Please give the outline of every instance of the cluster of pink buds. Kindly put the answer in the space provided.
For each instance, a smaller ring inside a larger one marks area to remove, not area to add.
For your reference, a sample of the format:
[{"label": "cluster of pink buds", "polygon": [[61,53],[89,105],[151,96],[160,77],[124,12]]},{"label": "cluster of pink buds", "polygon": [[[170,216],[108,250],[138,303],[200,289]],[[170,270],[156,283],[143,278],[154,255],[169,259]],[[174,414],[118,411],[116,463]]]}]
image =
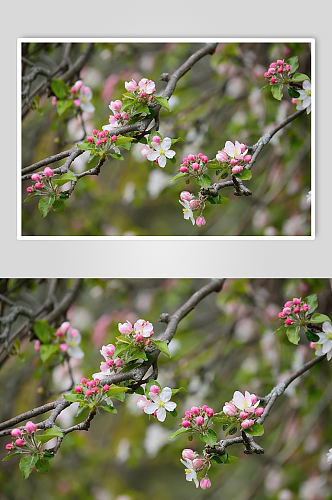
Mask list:
[{"label": "cluster of pink buds", "polygon": [[93,374],[93,378],[94,380],[108,376],[121,370],[123,366],[123,360],[119,356],[115,356],[115,352],[116,348],[113,344],[109,344],[101,347],[103,348],[99,351],[104,358],[104,361],[100,365],[100,372]]},{"label": "cluster of pink buds", "polygon": [[255,394],[251,394],[246,390],[244,395],[240,391],[235,391],[233,397],[232,401],[224,403],[223,412],[227,417],[233,417],[232,419],[240,425],[242,429],[249,429],[253,426],[255,422],[264,412],[264,408],[259,406],[260,402]]},{"label": "cluster of pink buds", "polygon": [[25,425],[25,428],[23,429],[18,428],[12,429],[10,433],[13,439],[12,443],[8,443],[5,447],[8,452],[31,453],[31,451],[34,451],[35,445],[33,434],[37,431],[37,427],[32,421],[28,421]]},{"label": "cluster of pink buds", "polygon": [[219,150],[216,156],[217,161],[224,166],[229,168],[233,174],[237,174],[241,172],[252,159],[251,155],[247,154],[248,150],[244,144],[236,140],[234,144],[230,141],[226,141],[225,146],[223,150]]},{"label": "cluster of pink buds", "polygon": [[113,129],[114,128],[125,125],[128,121],[130,117],[128,113],[125,111],[121,112],[122,105],[122,101],[120,100],[111,101],[109,107],[113,113],[113,115],[110,115],[109,120],[109,124],[111,125],[102,126],[104,131]]},{"label": "cluster of pink buds", "polygon": [[43,172],[35,173],[31,175],[31,180],[35,182],[35,184],[27,187],[26,191],[29,193],[37,192],[41,192],[41,190],[47,190],[48,184],[49,186],[50,181],[49,179],[53,177],[54,173],[52,169],[49,167],[45,167],[44,171]]},{"label": "cluster of pink buds", "polygon": [[139,319],[133,325],[128,321],[122,324],[119,322],[118,327],[119,332],[127,337],[132,339],[136,348],[140,349],[144,348],[144,346],[148,346],[151,342],[150,337],[152,337],[154,333],[153,328],[153,324],[143,319]]},{"label": "cluster of pink buds", "polygon": [[278,313],[278,316],[282,321],[283,319],[286,326],[295,325],[302,325],[307,322],[308,318],[308,314],[309,306],[304,300],[297,298],[293,298],[293,300],[286,302],[282,311]]},{"label": "cluster of pink buds", "polygon": [[206,405],[201,406],[203,407],[193,407],[189,410],[185,412],[185,416],[182,420],[181,426],[184,428],[193,430],[201,433],[207,430],[211,424],[211,419],[214,414],[214,410]]},{"label": "cluster of pink buds", "polygon": [[[72,100],[74,107],[83,111],[93,113],[95,109],[92,103],[90,102],[93,96],[91,89],[83,84],[82,80],[77,80],[68,93],[67,100]],[[52,106],[57,106],[57,97],[52,95]]]},{"label": "cluster of pink buds", "polygon": [[104,400],[107,400],[107,404],[111,404],[109,401],[107,394],[110,388],[108,384],[101,385],[100,380],[96,378],[92,380],[88,380],[87,378],[82,378],[81,383],[75,386],[74,391],[76,394],[80,394],[84,395],[84,399],[89,402],[99,403]]},{"label": "cluster of pink buds", "polygon": [[264,73],[264,77],[268,79],[271,84],[279,84],[283,83],[288,80],[289,74],[291,68],[289,64],[280,59],[275,62],[272,62],[269,66],[268,70]]},{"label": "cluster of pink buds", "polygon": [[138,83],[133,79],[129,82],[125,82],[125,87],[127,91],[131,93],[134,97],[138,97],[142,100],[152,101],[153,95],[156,91],[155,84],[153,81],[146,78],[142,78]]},{"label": "cluster of pink buds", "polygon": [[190,154],[189,153],[188,157],[183,158],[182,163],[179,170],[182,173],[188,173],[195,177],[201,177],[206,170],[206,164],[209,158],[201,153],[196,154],[198,155]]},{"label": "cluster of pink buds", "polygon": [[86,138],[87,142],[94,144],[99,148],[103,148],[106,144],[111,143],[109,142],[114,143],[117,139],[116,135],[109,136],[109,131],[107,130],[102,130],[100,131],[96,129],[93,129],[92,134]]}]

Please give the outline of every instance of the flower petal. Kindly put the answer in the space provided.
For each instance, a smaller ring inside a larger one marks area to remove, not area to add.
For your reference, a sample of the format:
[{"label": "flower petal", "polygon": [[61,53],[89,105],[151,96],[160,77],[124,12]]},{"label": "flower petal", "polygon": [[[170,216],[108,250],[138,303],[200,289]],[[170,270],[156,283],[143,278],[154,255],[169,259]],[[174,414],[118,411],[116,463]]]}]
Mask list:
[{"label": "flower petal", "polygon": [[91,102],[87,101],[88,102],[81,102],[80,106],[82,110],[87,112],[92,113],[95,111],[95,107],[94,106]]},{"label": "flower petal", "polygon": [[166,418],[166,411],[164,407],[159,407],[157,411],[157,418],[160,422],[164,422],[164,421]]},{"label": "flower petal", "polygon": [[69,346],[67,350],[67,352],[69,355],[70,356],[77,359],[81,359],[84,357],[84,353],[82,349],[80,347],[76,346]]},{"label": "flower petal", "polygon": [[157,404],[155,403],[150,403],[150,404],[144,407],[144,412],[148,414],[152,414],[159,408]]},{"label": "flower petal", "polygon": [[165,137],[161,143],[161,146],[160,144],[161,149],[168,150],[170,148],[171,144],[171,139],[167,137]]},{"label": "flower petal", "polygon": [[155,161],[159,156],[159,152],[157,151],[156,151],[152,153],[147,156],[147,159],[151,161]]},{"label": "flower petal", "polygon": [[166,160],[167,161],[165,156],[163,155],[162,155],[159,157],[158,164],[161,168],[164,168],[166,164]]},{"label": "flower petal", "polygon": [[244,408],[244,404],[245,400],[244,395],[240,392],[239,391],[235,391],[233,397],[233,404],[239,409],[243,410]]},{"label": "flower petal", "polygon": [[173,158],[175,156],[176,152],[172,150],[169,150],[165,151],[165,156],[168,158]]},{"label": "flower petal", "polygon": [[167,387],[166,387],[164,388],[163,388],[160,394],[160,399],[164,402],[168,402],[170,399],[172,395],[172,391],[171,388]]},{"label": "flower petal", "polygon": [[173,402],[170,401],[165,403],[165,407],[167,411],[172,411],[176,408],[177,404],[174,402]]}]

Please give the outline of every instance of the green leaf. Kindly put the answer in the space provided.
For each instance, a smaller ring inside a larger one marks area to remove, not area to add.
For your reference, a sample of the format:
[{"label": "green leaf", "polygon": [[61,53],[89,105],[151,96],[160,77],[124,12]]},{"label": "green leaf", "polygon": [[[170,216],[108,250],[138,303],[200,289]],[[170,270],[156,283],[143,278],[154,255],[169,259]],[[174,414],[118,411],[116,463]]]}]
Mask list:
[{"label": "green leaf", "polygon": [[292,81],[295,82],[301,82],[307,80],[311,81],[310,80],[310,78],[305,74],[299,73],[295,73],[292,78]]},{"label": "green leaf", "polygon": [[270,87],[270,83],[267,83],[267,84],[263,86],[260,90],[261,91],[267,88],[268,87]]},{"label": "green leaf", "polygon": [[196,178],[196,183],[206,189],[210,187],[211,185],[211,181],[210,177],[206,174],[202,174],[204,175],[200,178]]},{"label": "green leaf", "polygon": [[73,100],[58,100],[57,103],[57,111],[59,116],[60,116],[66,112],[69,108],[73,106]]},{"label": "green leaf", "polygon": [[294,56],[285,61],[285,63],[290,65],[290,73],[294,73],[299,66],[298,57],[299,56]]},{"label": "green leaf", "polygon": [[289,341],[294,344],[297,345],[299,342],[300,338],[299,334],[300,330],[300,327],[298,326],[288,326],[290,327],[286,327],[286,333]]},{"label": "green leaf", "polygon": [[112,413],[117,413],[116,407],[115,409],[112,405],[101,405],[103,406],[99,406],[99,408],[107,412]]},{"label": "green leaf", "polygon": [[50,210],[52,205],[54,202],[54,198],[52,197],[46,197],[48,198],[43,198],[39,200],[38,207],[43,218],[45,218],[48,214]]},{"label": "green leaf", "polygon": [[212,419],[212,422],[215,423],[229,424],[233,422],[232,421],[230,418],[226,417],[219,417],[214,416]]},{"label": "green leaf", "polygon": [[55,331],[49,324],[47,321],[43,320],[39,320],[34,322],[33,329],[34,331],[39,340],[43,343],[48,343],[51,339],[52,338]]},{"label": "green leaf", "polygon": [[288,92],[290,96],[290,97],[294,98],[298,98],[300,95],[300,93],[291,87],[288,87]]},{"label": "green leaf", "polygon": [[62,175],[57,179],[52,179],[52,183],[56,185],[61,186],[65,184],[70,181],[77,181],[77,179],[74,173],[73,172],[69,172]]},{"label": "green leaf", "polygon": [[24,201],[25,202],[27,202],[34,198],[41,196],[38,194],[31,194],[33,195],[29,195]]},{"label": "green leaf", "polygon": [[38,455],[30,455],[32,456],[22,457],[19,463],[19,467],[23,476],[24,480],[28,478],[32,471],[32,467],[34,466],[38,459]]},{"label": "green leaf", "polygon": [[171,357],[169,350],[168,343],[160,340],[151,340],[152,344],[156,346],[160,351],[164,353],[168,356]]},{"label": "green leaf", "polygon": [[123,344],[116,346],[116,348],[114,353],[114,357],[116,357],[120,354],[124,352],[129,349],[130,345],[126,344],[124,345]]},{"label": "green leaf", "polygon": [[41,345],[40,350],[40,356],[42,361],[45,362],[55,353],[59,350],[59,344],[44,344],[46,345]]},{"label": "green leaf", "polygon": [[120,160],[124,160],[123,156],[121,154],[117,153],[115,153],[111,154],[113,153],[107,155],[110,156],[115,159]]},{"label": "green leaf", "polygon": [[163,107],[169,111],[170,111],[169,102],[168,104],[168,99],[165,97],[160,97],[154,96],[154,100],[156,101]]},{"label": "green leaf", "polygon": [[306,330],[305,333],[305,334],[307,338],[310,342],[317,342],[319,340],[319,336],[315,333],[310,330]]},{"label": "green leaf", "polygon": [[220,464],[224,463],[223,462],[219,455],[213,455],[212,457],[212,461],[213,459],[216,463]]},{"label": "green leaf", "polygon": [[228,455],[228,461],[223,463],[236,463],[238,461],[238,457],[234,456],[232,456]]},{"label": "green leaf", "polygon": [[10,453],[5,456],[2,460],[3,461],[7,461],[13,457],[18,455],[22,455],[22,453],[20,452],[13,452],[15,453]]},{"label": "green leaf", "polygon": [[220,163],[215,159],[211,160],[210,160],[206,163],[206,167],[209,169],[218,169],[222,168],[222,164]]},{"label": "green leaf", "polygon": [[253,436],[260,436],[264,434],[264,429],[262,425],[257,422],[255,422],[253,426],[249,429],[247,429],[246,428],[245,433],[249,434]]},{"label": "green leaf", "polygon": [[284,324],[282,325],[278,328],[278,329],[273,332],[273,333],[277,333],[282,332],[283,334],[287,332],[285,332],[286,328]]},{"label": "green leaf", "polygon": [[189,174],[187,173],[183,173],[181,172],[177,174],[176,175],[169,179],[169,183],[170,183],[181,178],[188,177]]},{"label": "green leaf", "polygon": [[279,85],[271,85],[271,92],[274,98],[278,100],[282,100],[283,94],[283,85],[281,84]]},{"label": "green leaf", "polygon": [[172,395],[174,395],[181,392],[187,392],[187,390],[183,387],[178,388],[172,389]]},{"label": "green leaf", "polygon": [[326,322],[331,322],[331,319],[326,315],[318,313],[314,314],[313,314],[310,319],[310,323],[318,324],[328,321]]},{"label": "green leaf", "polygon": [[141,359],[145,361],[149,360],[148,359],[146,354],[144,350],[143,351],[139,350],[135,350],[130,356],[129,360],[132,361],[137,359]]},{"label": "green leaf", "polygon": [[84,395],[79,393],[71,393],[63,395],[64,399],[71,402],[80,402],[84,401]]},{"label": "green leaf", "polygon": [[236,174],[236,178],[238,178],[242,180],[250,180],[252,178],[252,174],[250,170],[249,170],[244,167],[244,168],[240,173]]},{"label": "green leaf", "polygon": [[54,454],[48,450],[45,450],[44,455],[43,453],[43,458],[46,460],[50,460],[54,458]]},{"label": "green leaf", "polygon": [[318,301],[317,294],[312,294],[308,296],[303,300],[309,305],[308,313],[311,314],[313,313],[318,306]]},{"label": "green leaf", "polygon": [[50,467],[50,465],[49,460],[45,459],[39,459],[35,464],[36,471],[42,474],[47,473]]},{"label": "green leaf", "polygon": [[135,104],[135,100],[133,99],[129,99],[131,100],[125,100],[122,105],[120,112],[121,113],[127,109]]},{"label": "green leaf", "polygon": [[56,426],[46,430],[42,435],[39,435],[35,436],[35,439],[40,442],[45,443],[49,441],[54,438],[59,437],[63,437],[63,433],[61,432],[60,428]]},{"label": "green leaf", "polygon": [[217,442],[218,438],[217,439],[217,434],[212,429],[208,429],[208,431],[199,435],[201,440],[202,441],[210,446],[214,446]]},{"label": "green leaf", "polygon": [[237,431],[237,424],[232,424],[234,425],[230,426],[225,435],[225,436],[230,435],[234,435]]},{"label": "green leaf", "polygon": [[51,81],[51,89],[56,97],[59,99],[65,99],[66,96],[69,90],[69,88],[62,79],[56,79]]},{"label": "green leaf", "polygon": [[55,200],[53,204],[53,209],[56,213],[60,213],[64,211],[65,207],[65,202],[61,200]]},{"label": "green leaf", "polygon": [[171,143],[172,145],[178,142],[185,142],[183,138],[179,137],[180,138],[171,139]]},{"label": "green leaf", "polygon": [[126,137],[118,136],[118,137],[114,144],[117,146],[124,145],[122,144],[129,143],[135,139],[131,137]]},{"label": "green leaf", "polygon": [[170,433],[169,439],[173,439],[173,438],[186,433],[190,433],[193,431],[190,429],[181,427],[181,428],[171,434]]},{"label": "green leaf", "polygon": [[83,150],[93,150],[95,149],[95,145],[92,143],[90,143],[85,141],[77,145],[77,148]]},{"label": "green leaf", "polygon": [[123,387],[117,386],[113,384],[112,384],[107,392],[107,396],[110,397],[115,396],[120,393],[124,393],[130,389],[127,387]]}]

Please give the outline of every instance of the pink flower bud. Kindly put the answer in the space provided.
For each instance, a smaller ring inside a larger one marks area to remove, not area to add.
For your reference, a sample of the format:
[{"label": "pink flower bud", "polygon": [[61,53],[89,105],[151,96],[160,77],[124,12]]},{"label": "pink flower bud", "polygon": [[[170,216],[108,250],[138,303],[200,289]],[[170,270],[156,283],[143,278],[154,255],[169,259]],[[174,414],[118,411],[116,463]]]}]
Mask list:
[{"label": "pink flower bud", "polygon": [[297,314],[300,312],[300,307],[298,306],[296,306],[293,311],[296,315]]},{"label": "pink flower bud", "polygon": [[39,182],[38,181],[35,185],[35,188],[38,189],[42,189],[43,188],[43,184]]},{"label": "pink flower bud", "polygon": [[188,172],[188,168],[185,166],[181,166],[179,170],[181,171],[179,172],[186,173]]},{"label": "pink flower bud", "polygon": [[308,312],[309,307],[307,303],[304,303],[302,306],[302,310],[306,312],[307,310]]},{"label": "pink flower bud", "polygon": [[124,324],[118,323],[118,328],[119,332],[125,335],[129,334],[132,332],[133,328],[132,324],[127,320]]},{"label": "pink flower bud", "polygon": [[284,318],[284,316],[283,312],[279,312],[278,315],[279,318]]},{"label": "pink flower bud", "polygon": [[83,385],[87,384],[88,380],[87,378],[82,378],[81,381],[82,386]]},{"label": "pink flower bud", "polygon": [[115,361],[115,365],[118,367],[122,367],[123,366],[123,362],[120,358],[116,357],[114,361]]},{"label": "pink flower bud", "polygon": [[182,452],[182,458],[185,459],[193,460],[195,456],[195,452],[191,449],[184,449]]},{"label": "pink flower bud", "polygon": [[197,217],[196,221],[196,225],[199,227],[201,227],[206,224],[206,221],[204,217],[202,216],[198,216],[200,217]]},{"label": "pink flower bud", "polygon": [[185,413],[185,417],[186,419],[190,419],[191,417],[191,412],[190,411],[186,411]]},{"label": "pink flower bud", "polygon": [[184,420],[183,422],[182,420],[181,426],[185,428],[189,428],[191,425],[189,421],[188,420]]},{"label": "pink flower bud", "polygon": [[117,136],[116,135],[112,135],[111,139],[113,142],[117,140]]},{"label": "pink flower bud", "polygon": [[114,116],[115,119],[118,120],[121,118],[121,114],[119,113],[115,113]]},{"label": "pink flower bud", "polygon": [[282,73],[283,71],[283,67],[279,67],[277,71],[279,72],[277,73]]},{"label": "pink flower bud", "polygon": [[196,159],[196,155],[190,154],[189,156],[188,154],[188,159],[190,162],[194,162]]},{"label": "pink flower bud", "polygon": [[103,387],[103,392],[107,392],[109,390],[110,386],[107,384],[106,383]]},{"label": "pink flower bud", "polygon": [[296,305],[300,305],[301,304],[301,300],[297,298],[293,298],[293,304]]},{"label": "pink flower bud", "polygon": [[68,348],[67,344],[66,343],[62,343],[61,345],[60,343],[60,347],[59,345],[61,351],[64,352],[66,352]]},{"label": "pink flower bud", "polygon": [[311,349],[315,349],[316,347],[316,343],[314,342],[310,342],[310,347]]},{"label": "pink flower bud", "polygon": [[286,316],[290,314],[291,312],[291,308],[289,307],[285,307],[282,312],[284,312],[282,313]]},{"label": "pink flower bud", "polygon": [[274,77],[270,79],[270,83],[273,83],[271,84],[276,83],[277,79],[276,81],[276,77],[275,79]]},{"label": "pink flower bud", "polygon": [[52,96],[52,98],[51,102],[52,106],[56,106],[57,104],[57,100],[56,96]]},{"label": "pink flower bud", "polygon": [[223,412],[228,416],[234,416],[236,414],[237,410],[235,406],[231,403],[226,402],[223,408]]},{"label": "pink flower bud", "polygon": [[25,443],[23,439],[16,439],[15,441],[15,445],[18,447],[20,447],[24,446]]},{"label": "pink flower bud", "polygon": [[192,168],[194,171],[198,171],[200,167],[200,166],[199,164],[195,162],[195,163],[192,164]]},{"label": "pink flower bud", "polygon": [[134,338],[134,339],[136,342],[140,342],[140,341],[144,340],[144,338],[142,334],[136,334]]},{"label": "pink flower bud", "polygon": [[36,340],[34,344],[34,347],[35,351],[39,351],[40,350],[40,346],[41,344],[39,340]]},{"label": "pink flower bud", "polygon": [[269,72],[265,72],[264,75],[264,77],[269,77],[270,76]]},{"label": "pink flower bud", "polygon": [[7,448],[5,449],[9,451],[11,450],[15,447],[14,446],[12,443],[7,443],[9,444],[6,444],[5,448]]},{"label": "pink flower bud", "polygon": [[77,90],[75,91],[79,91],[81,88],[83,84],[82,80],[79,80],[75,82],[74,87]]},{"label": "pink flower bud", "polygon": [[108,141],[109,140],[105,137],[104,137],[101,139],[103,143],[107,143]]},{"label": "pink flower bud", "polygon": [[151,403],[145,396],[142,396],[138,398],[137,403],[137,407],[142,410],[146,407]]},{"label": "pink flower bud", "polygon": [[94,393],[90,390],[87,390],[85,394],[88,398],[89,397]]},{"label": "pink flower bud", "polygon": [[126,112],[122,112],[121,115],[122,119],[125,120],[129,120],[129,114]]},{"label": "pink flower bud", "polygon": [[244,156],[243,160],[245,161],[243,162],[249,163],[251,161],[252,157],[251,155],[246,155],[247,156]]},{"label": "pink flower bud", "polygon": [[111,104],[111,109],[114,110],[119,111],[121,109],[122,105],[122,101],[120,100],[115,100],[117,101],[112,101]]},{"label": "pink flower bud", "polygon": [[60,329],[64,335],[65,334],[68,332],[68,331],[70,327],[70,323],[68,321],[61,323]]},{"label": "pink flower bud", "polygon": [[98,132],[97,136],[100,138],[105,137],[105,132],[103,131],[99,131],[101,132]]},{"label": "pink flower bud", "polygon": [[147,97],[145,96],[147,95],[145,91],[141,90],[143,91],[140,91],[139,96],[141,98]]},{"label": "pink flower bud", "polygon": [[189,162],[188,158],[184,158],[182,162],[182,164],[186,166],[186,164],[187,166]]},{"label": "pink flower bud", "polygon": [[233,159],[233,157],[230,161],[230,164],[233,165],[237,165],[239,160],[237,159]]},{"label": "pink flower bud", "polygon": [[76,93],[76,89],[74,85],[73,87],[71,87],[70,91],[72,94]]},{"label": "pink flower bud", "polygon": [[293,104],[297,104],[297,98],[292,98],[292,102]]},{"label": "pink flower bud", "polygon": [[292,307],[293,306],[293,302],[291,301],[287,301],[284,305],[284,307]]},{"label": "pink flower bud", "polygon": [[239,418],[244,419],[246,419],[249,415],[249,413],[243,411],[239,413]]},{"label": "pink flower bud", "polygon": [[20,429],[16,428],[14,429],[10,432],[10,433],[12,437],[18,438],[22,436],[22,433]]},{"label": "pink flower bud", "polygon": [[79,107],[81,102],[80,103],[80,99],[75,99],[74,101],[74,105],[77,107]]},{"label": "pink flower bud", "polygon": [[32,433],[36,432],[37,428],[35,424],[31,421],[27,421],[29,422],[26,422],[25,427],[28,433]]},{"label": "pink flower bud", "polygon": [[115,346],[112,344],[108,344],[107,346],[103,346],[102,351],[106,356],[111,357],[114,355],[115,350]]},{"label": "pink flower bud", "polygon": [[222,162],[226,162],[228,157],[227,158],[227,154],[223,151],[218,151],[218,154],[216,156],[217,161],[221,163]]},{"label": "pink flower bud", "polygon": [[40,174],[36,173],[31,175],[31,180],[34,181],[40,181],[41,179],[41,178]]},{"label": "pink flower bud", "polygon": [[98,393],[98,388],[97,387],[93,387],[92,390],[93,393]]},{"label": "pink flower bud", "polygon": [[195,209],[199,207],[199,205],[200,205],[198,200],[191,200],[189,203],[189,205],[191,209]]},{"label": "pink flower bud", "polygon": [[214,410],[211,408],[207,408],[206,411],[207,416],[211,418],[214,414]]},{"label": "pink flower bud", "polygon": [[201,160],[205,165],[208,161],[208,157],[204,155],[201,157]]},{"label": "pink flower bud", "polygon": [[145,342],[146,345],[150,345],[151,341],[150,339],[146,339]]},{"label": "pink flower bud", "polygon": [[161,142],[161,138],[158,136],[154,136],[152,140],[154,142],[158,144]]},{"label": "pink flower bud", "polygon": [[238,166],[234,166],[232,169],[232,173],[235,174],[237,174],[241,172],[243,169],[244,168],[239,165],[236,165]]},{"label": "pink flower bud", "polygon": [[159,386],[155,385],[153,385],[150,387],[150,391],[148,392],[151,392],[155,394],[159,394],[160,390]]},{"label": "pink flower bud", "polygon": [[180,199],[183,201],[190,201],[192,197],[191,193],[187,191],[182,191],[180,194]]},{"label": "pink flower bud", "polygon": [[257,402],[258,400],[258,399],[256,395],[257,394],[252,394],[251,397],[251,401],[254,406]]},{"label": "pink flower bud", "polygon": [[290,67],[291,68],[289,64],[286,64],[284,67],[285,71],[290,71]]},{"label": "pink flower bud", "polygon": [[32,187],[34,186],[28,186],[26,189],[26,190],[28,193],[32,192],[34,188]]},{"label": "pink flower bud", "polygon": [[93,129],[92,133],[93,135],[97,135],[98,134],[98,130],[97,129]]},{"label": "pink flower bud", "polygon": [[283,65],[284,63],[284,61],[282,60],[277,60],[277,64],[279,65]]},{"label": "pink flower bud", "polygon": [[260,407],[258,409],[257,407],[254,411],[255,415],[257,416],[261,416],[264,412],[264,408]]},{"label": "pink flower bud", "polygon": [[270,68],[268,71],[268,75],[271,75],[275,74],[275,68]]},{"label": "pink flower bud", "polygon": [[241,427],[245,429],[248,428],[250,428],[254,423],[254,421],[250,419],[248,419],[244,420],[241,424]]},{"label": "pink flower bud", "polygon": [[211,482],[209,478],[207,477],[201,479],[200,484],[201,489],[205,490],[211,487]]},{"label": "pink flower bud", "polygon": [[96,383],[95,380],[92,380],[88,382],[87,385],[87,386],[91,388],[91,387],[95,387]]},{"label": "pink flower bud", "polygon": [[277,64],[276,62],[272,62],[270,65],[271,68],[275,68]]},{"label": "pink flower bud", "polygon": [[204,418],[202,416],[198,416],[197,418],[196,416],[196,424],[200,426],[204,424]]},{"label": "pink flower bud", "polygon": [[74,390],[75,390],[76,393],[81,393],[83,389],[82,388],[81,386],[76,386]]},{"label": "pink flower bud", "polygon": [[130,82],[125,82],[125,87],[128,92],[133,92],[137,89],[137,85],[136,81],[132,79]]},{"label": "pink flower bud", "polygon": [[287,318],[285,321],[285,324],[288,325],[292,325],[293,321],[291,319]]},{"label": "pink flower bud", "polygon": [[96,145],[99,146],[103,144],[102,140],[98,139],[96,142]]},{"label": "pink flower bud", "polygon": [[242,143],[240,144],[241,152],[242,153],[244,153],[246,149],[246,147],[244,143]]},{"label": "pink flower bud", "polygon": [[199,458],[193,460],[193,467],[195,470],[199,469],[204,466],[204,462]]},{"label": "pink flower bud", "polygon": [[100,382],[101,381],[97,378],[94,379],[96,384],[97,386]]}]

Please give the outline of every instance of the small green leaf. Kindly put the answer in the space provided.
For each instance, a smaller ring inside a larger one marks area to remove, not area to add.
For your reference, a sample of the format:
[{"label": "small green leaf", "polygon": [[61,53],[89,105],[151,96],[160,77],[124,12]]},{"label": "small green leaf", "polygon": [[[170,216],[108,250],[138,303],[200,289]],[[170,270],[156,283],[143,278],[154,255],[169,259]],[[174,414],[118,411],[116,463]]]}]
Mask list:
[{"label": "small green leaf", "polygon": [[124,160],[123,156],[121,154],[117,153],[115,153],[111,154],[113,153],[107,155],[110,156],[115,159],[120,160]]},{"label": "small green leaf", "polygon": [[83,142],[77,145],[77,148],[83,150],[93,150],[95,149],[95,145],[86,141]]},{"label": "small green leaf", "polygon": [[45,362],[55,353],[59,350],[59,344],[44,344],[46,345],[41,345],[40,350],[40,356],[42,361]]},{"label": "small green leaf", "polygon": [[56,426],[46,430],[42,435],[39,435],[35,436],[35,439],[40,442],[45,443],[49,441],[54,438],[59,437],[63,437],[63,433],[61,431],[59,427]]},{"label": "small green leaf", "polygon": [[135,139],[133,137],[129,137],[119,136],[118,137],[114,144],[117,146],[124,145],[122,144],[129,143]]},{"label": "small green leaf", "polygon": [[290,97],[294,98],[298,98],[300,95],[300,93],[291,87],[288,88],[288,92],[290,96]]},{"label": "small green leaf", "polygon": [[29,195],[25,200],[24,198],[24,202],[27,202],[34,198],[41,196],[38,194],[31,194],[33,195]]},{"label": "small green leaf", "polygon": [[310,330],[306,330],[305,333],[305,334],[307,338],[310,342],[316,342],[318,341],[320,337],[315,333]]},{"label": "small green leaf", "polygon": [[180,137],[179,138],[171,139],[171,143],[172,145],[178,142],[184,142],[184,139]]},{"label": "small green leaf", "polygon": [[318,324],[328,321],[326,322],[331,322],[331,319],[326,315],[318,313],[314,314],[313,314],[310,319],[310,323]]},{"label": "small green leaf", "polygon": [[7,461],[13,457],[18,455],[22,455],[22,453],[20,452],[13,452],[15,453],[10,453],[5,456],[2,460],[3,461]]},{"label": "small green leaf", "polygon": [[308,296],[303,300],[309,305],[308,313],[311,314],[313,313],[318,306],[318,301],[317,294],[312,294]]},{"label": "small green leaf", "polygon": [[234,425],[230,426],[225,435],[227,436],[228,435],[234,435],[237,431],[237,424],[232,424]]},{"label": "small green leaf", "polygon": [[282,100],[283,94],[283,86],[282,84],[278,85],[273,85],[275,84],[271,85],[271,92],[274,98],[278,100]]},{"label": "small green leaf", "polygon": [[123,342],[122,344],[117,346],[114,353],[114,357],[116,357],[124,352],[129,349],[130,345],[126,344],[124,346]]},{"label": "small green leaf", "polygon": [[261,91],[267,88],[268,87],[270,87],[270,83],[267,83],[267,84],[263,86],[260,90]]},{"label": "small green leaf", "polygon": [[178,388],[172,389],[172,395],[174,395],[181,392],[187,392],[187,390],[183,387]]},{"label": "small green leaf", "polygon": [[55,331],[49,324],[47,321],[43,320],[39,320],[34,322],[33,329],[34,331],[39,340],[43,343],[48,343],[51,339],[52,338]]},{"label": "small green leaf", "polygon": [[57,111],[59,116],[63,115],[69,108],[73,106],[73,100],[58,100],[57,103]]},{"label": "small green leaf", "polygon": [[173,439],[173,438],[186,433],[190,433],[193,431],[190,429],[181,427],[181,428],[171,434],[170,433],[169,439]]},{"label": "small green leaf", "polygon": [[71,402],[82,402],[84,399],[84,395],[82,394],[71,393],[63,395],[64,399]]},{"label": "small green leaf", "polygon": [[208,431],[204,433],[200,434],[200,438],[202,441],[210,446],[214,446],[217,442],[218,438],[217,439],[217,434],[212,429],[208,429]]},{"label": "small green leaf", "polygon": [[176,175],[169,179],[169,183],[170,183],[181,178],[189,177],[187,176],[190,174],[186,173],[183,173],[181,172],[177,174]]},{"label": "small green leaf", "polygon": [[171,357],[169,350],[168,343],[160,340],[151,340],[152,344],[156,346],[160,351],[164,353],[168,356]]},{"label": "small green leaf", "polygon": [[250,428],[245,430],[245,433],[249,434],[253,436],[260,436],[264,434],[264,429],[262,425],[257,422],[255,422],[253,426]]},{"label": "small green leaf", "polygon": [[163,107],[169,111],[170,111],[170,109],[168,101],[166,97],[160,97],[154,96],[154,100],[156,101]]},{"label": "small green leaf", "polygon": [[45,459],[39,459],[35,464],[36,471],[42,474],[47,473],[50,467],[50,465],[49,460]]},{"label": "small green leaf", "polygon": [[76,182],[78,180],[73,172],[69,172],[62,175],[57,179],[52,179],[52,183],[56,185],[61,186],[65,184],[70,181],[72,181]]},{"label": "small green leaf", "polygon": [[117,386],[113,384],[112,384],[107,392],[107,396],[110,397],[116,396],[117,394],[124,393],[130,389],[127,387],[123,387]]},{"label": "small green leaf", "polygon": [[46,197],[48,198],[43,198],[39,200],[38,207],[43,218],[45,218],[48,214],[50,210],[53,203],[54,203],[54,199],[50,197]]},{"label": "small green leaf", "polygon": [[19,463],[19,467],[23,476],[24,480],[28,478],[32,471],[32,467],[34,466],[38,459],[38,455],[30,455],[32,456],[22,457]]},{"label": "small green leaf", "polygon": [[307,80],[311,81],[310,80],[310,79],[307,75],[300,73],[295,73],[292,78],[292,81],[295,82],[301,82]]},{"label": "small green leaf", "polygon": [[141,359],[145,361],[149,360],[148,359],[146,354],[144,350],[135,350],[130,356],[129,361],[132,361],[137,359]]},{"label": "small green leaf", "polygon": [[300,327],[298,326],[288,326],[290,327],[286,327],[286,333],[289,341],[294,344],[297,345],[299,342],[300,338],[299,334],[300,330]]},{"label": "small green leaf", "polygon": [[53,204],[53,209],[56,213],[60,213],[64,211],[65,207],[65,202],[61,200],[55,200]]},{"label": "small green leaf", "polygon": [[99,407],[99,408],[107,412],[112,413],[117,413],[116,407],[115,409],[112,405],[102,405],[100,406]]},{"label": "small green leaf", "polygon": [[226,417],[221,417],[215,416],[212,418],[212,422],[215,423],[229,424],[233,421],[230,418]]},{"label": "small green leaf", "polygon": [[204,175],[200,178],[196,178],[196,183],[202,187],[206,189],[210,187],[211,185],[211,181],[210,177],[206,174],[202,174]]},{"label": "small green leaf", "polygon": [[51,89],[56,97],[59,99],[65,99],[66,96],[69,90],[69,88],[62,79],[56,79],[51,81]]},{"label": "small green leaf", "polygon": [[252,178],[252,174],[250,170],[249,170],[244,167],[244,168],[240,173],[236,174],[236,177],[242,180],[250,180]]},{"label": "small green leaf", "polygon": [[286,328],[284,324],[282,325],[278,328],[278,329],[273,332],[273,333],[277,333],[282,332],[283,334],[287,332],[285,332]]},{"label": "small green leaf", "polygon": [[294,56],[285,61],[285,63],[290,65],[290,73],[294,73],[299,66],[298,57],[299,56]]}]

